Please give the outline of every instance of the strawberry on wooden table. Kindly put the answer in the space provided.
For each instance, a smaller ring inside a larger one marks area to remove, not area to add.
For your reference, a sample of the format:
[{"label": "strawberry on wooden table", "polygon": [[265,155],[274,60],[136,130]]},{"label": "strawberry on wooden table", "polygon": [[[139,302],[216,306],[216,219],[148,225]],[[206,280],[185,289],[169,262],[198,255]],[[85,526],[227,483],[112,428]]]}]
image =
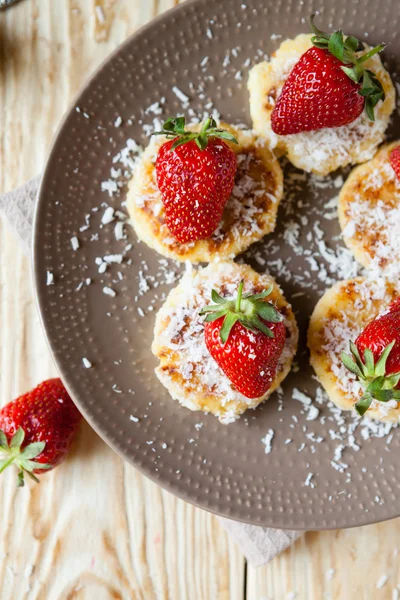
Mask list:
[{"label": "strawberry on wooden table", "polygon": [[384,43],[362,54],[364,47],[357,38],[350,36],[345,38],[341,30],[328,34],[316,28],[313,22],[314,15],[311,16],[311,25],[314,35],[311,40],[314,45],[303,54],[290,73],[285,83],[271,115],[271,125],[274,132],[279,135],[286,135],[325,128],[339,127],[350,123],[357,119],[365,108],[368,117],[374,121],[374,107],[385,95],[380,81],[372,71],[364,68],[366,60],[383,50]]},{"label": "strawberry on wooden table", "polygon": [[185,130],[185,117],[180,117],[165,121],[162,132],[155,132],[171,139],[162,145],[158,152],[156,163],[157,181],[164,207],[167,226],[175,239],[182,243],[192,242],[210,237],[219,225],[224,209],[233,189],[237,167],[236,155],[223,140],[238,143],[230,132],[218,128],[214,119],[208,118],[198,133]]},{"label": "strawberry on wooden table", "polygon": [[398,179],[400,180],[400,146],[397,146],[391,151],[390,156],[390,163]]},{"label": "strawberry on wooden table", "polygon": [[36,475],[54,468],[65,458],[69,450],[81,419],[81,415],[75,406],[60,379],[56,378],[45,381],[31,391],[4,406],[0,412],[0,455],[4,455],[0,461],[0,473],[11,464],[15,465],[18,469],[18,486],[24,486],[24,473],[28,474],[33,480],[38,481]]},{"label": "strawberry on wooden table", "polygon": [[273,305],[265,300],[273,290],[272,286],[258,295],[243,294],[243,281],[239,286],[236,298],[223,298],[213,289],[212,294],[212,299],[215,304],[203,308],[199,313],[205,315],[205,341],[208,351],[237,390],[248,398],[257,398],[262,396],[268,391],[275,376],[279,359],[284,347],[286,336],[286,329],[283,321],[283,317]]},{"label": "strawberry on wooden table", "polygon": [[400,401],[400,298],[390,305],[388,312],[379,316],[369,323],[356,339],[355,343],[350,343],[351,356],[342,352],[342,360],[347,369],[354,373],[364,389],[364,394],[354,407],[361,416],[367,411],[374,399],[385,403],[391,400]]}]

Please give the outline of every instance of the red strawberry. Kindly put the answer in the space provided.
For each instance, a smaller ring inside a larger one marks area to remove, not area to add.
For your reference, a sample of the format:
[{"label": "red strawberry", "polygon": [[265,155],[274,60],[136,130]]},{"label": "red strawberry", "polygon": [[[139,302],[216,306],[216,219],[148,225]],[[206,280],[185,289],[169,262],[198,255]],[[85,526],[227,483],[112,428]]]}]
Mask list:
[{"label": "red strawberry", "polygon": [[305,52],[289,74],[271,116],[271,127],[276,134],[285,135],[325,128],[338,127],[352,122],[362,113],[364,106],[370,119],[374,121],[374,108],[380,99],[384,99],[385,95],[381,84],[373,72],[363,68],[364,62],[384,48],[384,43],[362,55],[356,54],[364,48],[357,39],[351,36],[344,39],[342,31],[336,31],[332,34],[326,34],[315,27],[312,14],[311,27],[315,34],[312,39],[314,46]]},{"label": "red strawberry", "polygon": [[390,163],[392,167],[395,172],[398,179],[400,180],[400,146],[397,146],[391,151],[390,156]]},{"label": "red strawberry", "polygon": [[227,140],[237,143],[234,137],[228,132],[217,128],[215,121],[211,118],[207,119],[199,133],[185,131],[185,117],[179,117],[165,122],[161,134],[173,139],[162,145],[158,153],[156,164],[157,180],[165,210],[167,226],[174,237],[181,243],[189,242],[210,237],[217,227],[222,217],[223,211],[233,189],[237,167],[236,155],[223,140]]},{"label": "red strawberry", "polygon": [[208,306],[201,310],[201,314],[206,314],[205,325],[205,341],[208,351],[234,386],[240,393],[249,398],[257,398],[263,396],[269,389],[276,373],[278,362],[284,347],[286,336],[286,331],[282,316],[271,303],[264,300],[272,292],[272,287],[257,295],[246,294],[242,297],[243,283],[241,281],[236,299],[224,299],[213,290],[212,299],[216,304]]},{"label": "red strawberry", "polygon": [[0,474],[10,463],[15,465],[19,468],[18,481],[18,486],[24,486],[24,472],[37,481],[35,475],[54,468],[64,459],[70,448],[80,420],[81,416],[67,392],[60,379],[51,379],[42,383],[33,390],[21,396],[3,407],[0,413],[0,451],[4,454],[4,458],[0,462]]},{"label": "red strawberry", "polygon": [[356,375],[365,390],[364,395],[355,407],[362,416],[368,409],[373,399],[385,402],[392,400],[400,400],[400,298],[389,306],[389,310],[369,323],[357,338],[355,343],[350,343],[351,356],[342,352],[342,360],[346,367]]}]

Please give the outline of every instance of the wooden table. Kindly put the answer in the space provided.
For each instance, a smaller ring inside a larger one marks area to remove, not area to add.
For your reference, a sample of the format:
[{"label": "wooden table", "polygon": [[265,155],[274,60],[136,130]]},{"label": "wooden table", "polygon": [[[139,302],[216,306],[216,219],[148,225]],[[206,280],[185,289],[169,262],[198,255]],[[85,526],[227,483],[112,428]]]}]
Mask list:
[{"label": "wooden table", "polygon": [[[0,600],[71,600],[152,599],[191,600],[255,600],[388,599],[397,598],[395,589],[400,577],[396,547],[400,544],[400,520],[354,530],[307,534],[265,568],[256,570],[247,566],[240,552],[220,527],[217,518],[174,497],[146,479],[119,458],[85,424],[72,454],[63,466],[42,478],[40,486],[30,485],[17,492],[13,472],[3,474],[0,486]],[[0,164],[1,192],[10,190],[41,171],[55,129],[69,102],[86,78],[111,51],[142,24],[177,3],[172,0],[25,0],[0,14],[0,110],[1,127]],[[0,219],[0,402],[5,403],[55,372],[41,329],[32,291],[29,263],[5,221]],[[388,582],[378,590],[376,585],[384,574],[388,576]],[[329,577],[329,569],[335,569],[333,577]]]}]

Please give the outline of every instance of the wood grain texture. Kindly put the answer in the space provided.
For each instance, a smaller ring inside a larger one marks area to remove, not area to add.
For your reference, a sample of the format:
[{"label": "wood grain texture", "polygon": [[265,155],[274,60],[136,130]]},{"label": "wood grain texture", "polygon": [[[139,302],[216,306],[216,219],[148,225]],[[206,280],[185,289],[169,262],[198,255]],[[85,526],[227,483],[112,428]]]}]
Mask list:
[{"label": "wood grain texture", "polygon": [[[17,492],[14,472],[5,473],[0,485],[0,600],[55,600],[63,599],[108,600],[197,599],[242,600],[244,587],[244,560],[213,516],[177,499],[143,477],[114,454],[88,426],[84,425],[71,456],[56,472],[46,475],[39,486],[29,486]],[[121,0],[25,0],[0,15],[0,134],[0,191],[8,191],[41,171],[55,129],[68,104],[86,78],[111,51],[138,27],[161,11],[174,5],[175,1]],[[7,224],[0,219],[0,400],[3,404],[55,372],[42,332],[32,292],[29,264]],[[104,22],[100,23],[97,6],[101,6]]]},{"label": "wood grain texture", "polygon": [[[309,532],[268,565],[260,569],[247,568],[247,598],[253,600],[393,600],[400,598],[400,570],[399,565],[400,539],[400,519],[355,529],[326,532]],[[383,584],[384,575],[388,580]]]},{"label": "wood grain texture", "polygon": [[[44,477],[41,484],[16,492],[13,472],[4,474],[0,484],[0,600],[137,600],[167,599],[176,600],[282,600],[293,598],[301,600],[376,600],[392,600],[393,591],[400,580],[397,552],[400,536],[400,520],[356,530],[307,534],[264,569],[247,569],[246,589],[244,562],[239,552],[222,530],[214,517],[171,496],[124,463],[85,424],[70,457],[55,473]],[[7,191],[40,172],[55,129],[67,106],[86,78],[111,51],[138,27],[159,13],[178,3],[174,0],[23,0],[0,16],[0,192]],[[41,329],[32,293],[29,265],[8,225],[0,218],[0,403],[4,403],[55,372]],[[375,587],[385,573],[389,580],[380,590]],[[329,569],[336,569],[333,578],[328,578]]]}]

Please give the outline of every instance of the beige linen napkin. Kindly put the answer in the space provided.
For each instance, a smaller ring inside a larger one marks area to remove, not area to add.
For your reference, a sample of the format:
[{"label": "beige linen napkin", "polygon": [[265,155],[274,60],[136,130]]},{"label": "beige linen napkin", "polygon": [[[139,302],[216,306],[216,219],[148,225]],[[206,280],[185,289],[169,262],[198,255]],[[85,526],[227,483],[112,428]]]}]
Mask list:
[{"label": "beige linen napkin", "polygon": [[[267,563],[275,556],[285,549],[301,535],[299,531],[271,529],[246,524],[219,517],[221,525],[228,531],[243,553],[251,566],[260,566]],[[31,244],[34,206],[40,179],[40,177],[31,180],[21,187],[13,191],[0,196],[0,207],[22,241],[25,251],[29,256]]]}]

